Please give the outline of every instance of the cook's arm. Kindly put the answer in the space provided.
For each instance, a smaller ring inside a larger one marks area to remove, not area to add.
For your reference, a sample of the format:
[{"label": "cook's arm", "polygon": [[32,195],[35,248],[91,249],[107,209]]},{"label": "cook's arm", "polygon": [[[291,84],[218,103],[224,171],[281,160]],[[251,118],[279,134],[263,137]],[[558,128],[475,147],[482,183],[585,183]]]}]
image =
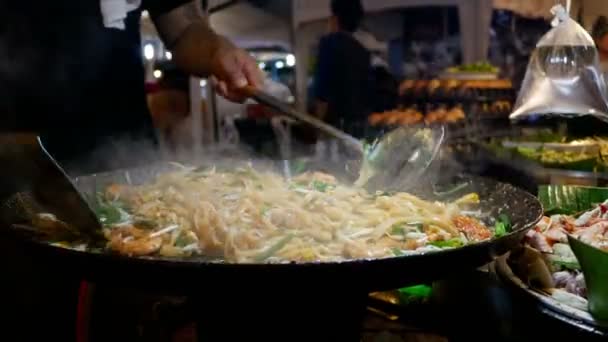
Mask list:
[{"label": "cook's arm", "polygon": [[154,22],[166,46],[172,51],[176,65],[186,72],[202,77],[213,76],[217,79],[216,84],[220,93],[230,99],[240,101],[243,97],[234,91],[247,85],[261,87],[263,76],[256,63],[247,52],[234,46],[229,40],[213,31],[205,18],[199,5],[200,1],[191,1],[169,11],[159,14],[151,14]]}]

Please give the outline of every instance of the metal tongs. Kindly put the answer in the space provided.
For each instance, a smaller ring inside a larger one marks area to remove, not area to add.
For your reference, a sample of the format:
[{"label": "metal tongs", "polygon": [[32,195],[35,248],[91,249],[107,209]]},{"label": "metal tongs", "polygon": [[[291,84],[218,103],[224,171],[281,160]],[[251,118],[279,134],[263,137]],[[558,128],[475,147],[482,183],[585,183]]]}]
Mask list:
[{"label": "metal tongs", "polygon": [[259,103],[265,105],[278,111],[287,116],[309,125],[327,134],[340,140],[347,146],[360,153],[364,153],[364,147],[361,141],[346,133],[308,114],[299,112],[293,108],[288,104],[281,101],[277,98],[263,91],[248,85],[247,87],[241,88],[245,94]]},{"label": "metal tongs", "polygon": [[418,179],[423,176],[425,172],[436,158],[445,137],[445,129],[442,125],[436,129],[428,129],[425,133],[420,130],[403,127],[397,128],[386,134],[369,146],[365,146],[360,140],[308,114],[300,112],[266,92],[253,87],[248,86],[241,89],[245,94],[259,103],[267,106],[289,117],[309,125],[339,140],[346,146],[357,152],[361,155],[361,168],[357,185],[365,186],[374,190],[405,190],[415,185]]}]

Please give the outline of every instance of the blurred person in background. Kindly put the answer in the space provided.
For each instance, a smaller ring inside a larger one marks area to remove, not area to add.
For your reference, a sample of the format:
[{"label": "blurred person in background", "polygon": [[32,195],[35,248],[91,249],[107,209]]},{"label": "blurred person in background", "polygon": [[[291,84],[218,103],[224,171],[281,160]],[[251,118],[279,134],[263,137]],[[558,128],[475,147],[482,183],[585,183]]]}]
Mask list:
[{"label": "blurred person in background", "polygon": [[[41,135],[47,149],[70,172],[93,173],[116,167],[130,166],[141,158],[140,145],[121,145],[121,142],[145,141],[154,146],[156,139],[151,117],[146,102],[140,26],[142,11],[147,10],[177,66],[186,72],[199,76],[215,76],[218,93],[232,100],[242,101],[238,88],[248,85],[259,87],[263,79],[256,62],[244,51],[213,31],[201,14],[199,1],[177,0],[93,0],[87,1],[53,0],[34,3],[7,1],[0,2],[0,90],[2,94],[0,101],[0,127],[4,132],[25,131]],[[0,239],[2,282],[2,311],[5,318],[3,335],[7,337],[16,332],[20,341],[48,340],[73,341],[75,335],[74,324],[79,281],[77,274],[59,273],[10,242]],[[115,332],[131,325],[136,318],[129,308],[129,300],[112,292],[104,294],[99,287],[97,303],[105,304],[105,315],[114,317],[113,322],[100,328],[99,332]],[[136,336],[125,333],[120,340],[134,341]],[[111,146],[102,155],[94,154],[105,146]],[[96,336],[101,341],[117,340],[111,337]],[[117,156],[126,150],[125,159]]]},{"label": "blurred person in background", "polygon": [[340,128],[357,137],[363,137],[363,125],[371,111],[370,97],[371,65],[371,53],[352,35],[359,27],[364,15],[364,10],[360,0],[331,0],[331,17],[329,21],[329,33],[322,38],[319,44],[316,70],[314,78],[314,95],[316,100],[315,111],[317,116],[333,126]]},{"label": "blurred person in background", "polygon": [[605,16],[599,16],[594,23],[591,32],[592,37],[596,44],[598,51],[600,59],[600,64],[602,72],[606,75],[608,71],[608,18]]}]

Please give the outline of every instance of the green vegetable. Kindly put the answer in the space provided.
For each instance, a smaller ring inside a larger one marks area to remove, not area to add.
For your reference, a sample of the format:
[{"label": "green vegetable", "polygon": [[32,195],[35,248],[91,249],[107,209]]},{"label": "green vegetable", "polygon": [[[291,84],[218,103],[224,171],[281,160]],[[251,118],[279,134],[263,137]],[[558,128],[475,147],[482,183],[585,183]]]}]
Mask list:
[{"label": "green vegetable", "polygon": [[99,220],[103,225],[113,225],[119,223],[124,222],[129,216],[126,209],[126,205],[122,202],[118,201],[109,201],[104,198],[103,194],[97,193],[93,200],[91,207],[95,213]]},{"label": "green vegetable", "polygon": [[258,262],[262,262],[271,257],[283,248],[294,237],[292,234],[286,236],[281,239],[276,243],[268,248],[263,252],[258,255],[254,258],[254,261]]},{"label": "green vegetable", "polygon": [[494,236],[497,237],[501,237],[508,234],[507,230],[506,225],[502,222],[497,221],[494,227]]},{"label": "green vegetable", "polygon": [[186,234],[182,232],[175,241],[175,246],[178,247],[185,247],[193,243],[192,239]]},{"label": "green vegetable", "polygon": [[541,185],[538,190],[538,197],[544,208],[546,214],[549,215],[561,214],[570,215],[586,211],[592,209],[596,204],[601,203],[608,198],[608,188],[566,185]]},{"label": "green vegetable", "polygon": [[391,229],[391,234],[394,235],[405,235],[407,226],[408,227],[412,227],[420,231],[423,229],[423,223],[415,222],[417,223],[398,223],[392,226]]},{"label": "green vegetable", "polygon": [[454,239],[447,240],[430,242],[429,244],[437,247],[444,248],[454,248],[461,247],[465,244],[464,243],[461,238],[452,238]]},{"label": "green vegetable", "polygon": [[394,247],[391,250],[391,252],[395,255],[393,256],[397,256],[397,257],[405,255],[401,249]]},{"label": "green vegetable", "polygon": [[498,220],[503,223],[509,232],[512,227],[511,221],[508,215],[503,213],[498,216]]},{"label": "green vegetable", "polygon": [[392,227],[391,232],[392,235],[404,235],[405,233],[405,226],[402,224],[397,224]]},{"label": "green vegetable", "polygon": [[265,215],[271,208],[272,207],[267,204],[264,204],[260,211],[261,216],[262,215]]},{"label": "green vegetable", "polygon": [[331,186],[331,185],[320,181],[316,181],[316,180],[312,182],[312,188],[320,192],[326,192]]},{"label": "green vegetable", "polygon": [[302,173],[306,170],[307,166],[306,161],[302,159],[301,159],[293,161],[290,168],[292,175],[297,175]]},{"label": "green vegetable", "polygon": [[505,214],[500,214],[497,219],[494,228],[494,236],[497,237],[501,237],[508,234],[511,231],[512,227],[510,218]]}]

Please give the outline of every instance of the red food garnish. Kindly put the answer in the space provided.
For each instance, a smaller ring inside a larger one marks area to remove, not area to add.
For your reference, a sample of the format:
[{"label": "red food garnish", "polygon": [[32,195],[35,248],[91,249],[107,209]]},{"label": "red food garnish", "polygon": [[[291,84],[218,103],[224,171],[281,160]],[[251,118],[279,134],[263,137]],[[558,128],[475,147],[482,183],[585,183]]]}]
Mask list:
[{"label": "red food garnish", "polygon": [[474,241],[479,241],[486,240],[492,237],[492,232],[484,225],[479,221],[473,218],[464,216],[457,216],[453,219],[453,223],[460,232],[464,233],[467,238]]},{"label": "red food garnish", "polygon": [[602,214],[606,214],[604,213],[608,212],[608,206],[607,206],[604,204],[600,204],[600,207],[599,205]]}]

